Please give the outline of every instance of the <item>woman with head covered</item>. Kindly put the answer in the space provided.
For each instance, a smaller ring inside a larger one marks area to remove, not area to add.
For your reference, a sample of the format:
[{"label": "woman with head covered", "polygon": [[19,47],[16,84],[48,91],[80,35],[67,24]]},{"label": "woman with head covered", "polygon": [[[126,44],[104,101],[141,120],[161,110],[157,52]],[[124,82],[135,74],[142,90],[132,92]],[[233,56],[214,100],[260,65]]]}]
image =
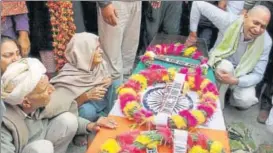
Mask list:
[{"label": "woman with head covered", "polygon": [[[99,39],[96,35],[89,33],[83,32],[85,33],[79,33],[74,35],[68,44],[65,54],[67,59],[68,63],[62,68],[57,76],[50,81],[56,89],[56,94],[55,98],[57,103],[64,103],[74,101],[76,101],[79,109],[79,116],[80,116],[92,122],[98,120],[102,114],[106,113],[110,110],[115,99],[115,92],[113,91],[112,80],[105,61],[102,56],[103,51],[100,47]],[[83,139],[77,139],[76,143],[82,145],[86,143],[85,138]],[[63,95],[66,97],[62,99],[61,97],[62,101],[58,100],[58,95]],[[115,123],[109,120],[110,123]]]}]

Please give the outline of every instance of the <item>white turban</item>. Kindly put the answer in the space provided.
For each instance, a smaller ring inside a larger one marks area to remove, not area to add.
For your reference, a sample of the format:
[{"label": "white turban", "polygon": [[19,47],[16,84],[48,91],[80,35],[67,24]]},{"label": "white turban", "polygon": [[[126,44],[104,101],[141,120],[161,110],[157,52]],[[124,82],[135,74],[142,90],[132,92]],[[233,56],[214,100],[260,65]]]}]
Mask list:
[{"label": "white turban", "polygon": [[31,58],[24,58],[20,60],[13,63],[9,65],[7,69],[4,73],[1,79],[2,79],[2,83],[1,98],[7,103],[13,105],[21,104],[23,101],[25,96],[26,96],[33,91],[40,80],[45,74],[46,73],[46,69],[42,63],[37,59]]}]

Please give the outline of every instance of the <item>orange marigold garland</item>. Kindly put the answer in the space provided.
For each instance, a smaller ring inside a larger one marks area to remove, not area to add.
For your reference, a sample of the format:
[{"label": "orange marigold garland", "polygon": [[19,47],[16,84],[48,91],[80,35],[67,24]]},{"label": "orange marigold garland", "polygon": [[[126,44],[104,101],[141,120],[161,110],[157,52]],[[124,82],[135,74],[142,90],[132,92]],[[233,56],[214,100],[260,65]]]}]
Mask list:
[{"label": "orange marigold garland", "polygon": [[66,46],[74,34],[76,29],[76,27],[74,23],[73,15],[72,2],[70,1],[48,1],[47,4],[50,14],[50,20],[52,27],[53,45],[55,58],[56,64],[56,69],[57,71],[61,69],[67,61],[64,55],[64,52],[66,48]]}]

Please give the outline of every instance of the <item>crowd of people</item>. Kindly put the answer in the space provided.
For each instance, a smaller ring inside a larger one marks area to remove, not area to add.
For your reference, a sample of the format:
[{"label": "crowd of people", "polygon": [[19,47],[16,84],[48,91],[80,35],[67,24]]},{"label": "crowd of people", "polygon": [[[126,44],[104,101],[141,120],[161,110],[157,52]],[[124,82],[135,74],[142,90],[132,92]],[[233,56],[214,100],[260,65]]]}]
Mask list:
[{"label": "crowd of people", "polygon": [[[50,32],[49,12],[46,7],[46,2],[13,2],[1,3],[2,8],[1,15],[1,103],[0,107],[1,121],[1,153],[65,153],[70,143],[81,146],[86,146],[89,140],[88,135],[98,132],[100,128],[107,128],[114,129],[119,125],[107,116],[113,106],[117,96],[115,91],[123,81],[125,77],[130,75],[134,67],[137,51],[142,52],[159,32],[171,35],[179,35],[183,32],[181,27],[185,6],[191,6],[189,18],[189,34],[185,43],[187,47],[196,45],[198,37],[203,38],[210,48],[208,65],[214,70],[220,95],[222,110],[225,106],[225,101],[239,110],[245,110],[261,102],[261,109],[256,121],[267,125],[268,129],[273,133],[272,84],[272,46],[273,22],[271,16],[273,9],[273,2],[269,1],[258,2],[249,0],[241,1],[230,1],[222,0],[218,2],[211,2],[197,1],[193,2],[173,1],[152,1],[148,2],[134,1],[103,1],[97,2],[98,35],[86,32],[87,28],[84,19],[87,15],[83,16],[84,12],[78,2],[73,2],[76,30],[66,47],[64,55],[67,61],[65,65],[53,76],[54,60],[45,58],[46,53],[52,54],[52,40]],[[33,52],[40,53],[38,58],[29,57]]]}]

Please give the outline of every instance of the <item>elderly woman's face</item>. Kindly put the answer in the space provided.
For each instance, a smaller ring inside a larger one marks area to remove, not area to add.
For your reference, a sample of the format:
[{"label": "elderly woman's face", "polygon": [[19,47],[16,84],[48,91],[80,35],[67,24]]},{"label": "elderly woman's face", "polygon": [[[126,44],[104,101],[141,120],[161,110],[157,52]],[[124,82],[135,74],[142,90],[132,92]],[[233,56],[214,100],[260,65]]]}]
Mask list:
[{"label": "elderly woman's face", "polygon": [[103,56],[102,58],[103,54],[102,56],[103,52],[100,45],[99,41],[98,40],[96,49],[94,53],[94,57],[93,60],[92,65],[95,66],[99,64],[103,61]]},{"label": "elderly woman's face", "polygon": [[8,41],[4,42],[1,46],[1,71],[3,74],[6,70],[9,64],[10,64],[20,59],[21,58],[19,49],[16,44],[12,41]]},{"label": "elderly woman's face", "polygon": [[28,100],[31,104],[31,106],[33,109],[37,109],[41,107],[45,107],[49,102],[50,101],[50,97],[51,93],[56,89],[49,83],[49,80],[47,76],[44,76],[39,82],[35,88],[27,97]]}]

